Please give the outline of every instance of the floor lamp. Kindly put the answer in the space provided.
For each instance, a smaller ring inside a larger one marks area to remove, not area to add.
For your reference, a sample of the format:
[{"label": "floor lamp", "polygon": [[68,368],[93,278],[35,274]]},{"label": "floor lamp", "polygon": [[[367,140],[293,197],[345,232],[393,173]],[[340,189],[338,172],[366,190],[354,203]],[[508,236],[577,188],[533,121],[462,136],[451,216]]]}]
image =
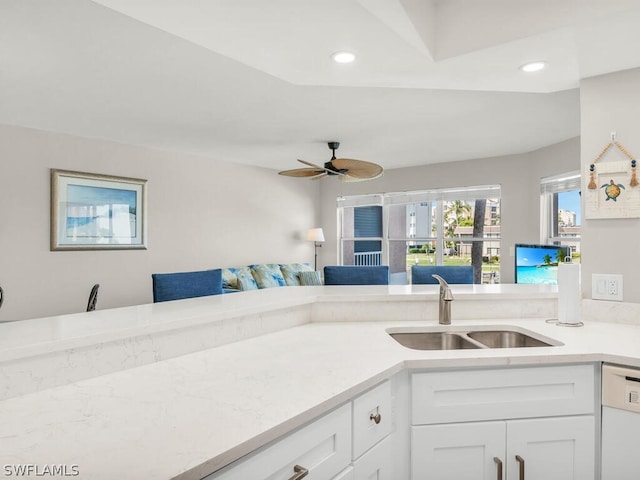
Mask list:
[{"label": "floor lamp", "polygon": [[318,248],[322,247],[321,243],[325,241],[323,230],[322,228],[313,228],[308,230],[307,237],[307,241],[314,241],[314,251],[315,255],[314,264],[314,270],[318,271],[317,270],[317,264]]}]

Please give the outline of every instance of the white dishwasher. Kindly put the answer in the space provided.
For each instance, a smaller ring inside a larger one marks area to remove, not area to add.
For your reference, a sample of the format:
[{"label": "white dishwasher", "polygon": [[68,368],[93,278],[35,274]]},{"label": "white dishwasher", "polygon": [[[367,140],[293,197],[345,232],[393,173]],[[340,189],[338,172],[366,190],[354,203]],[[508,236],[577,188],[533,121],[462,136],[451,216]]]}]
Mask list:
[{"label": "white dishwasher", "polygon": [[640,369],[629,368],[604,364],[602,374],[602,480],[640,480]]}]

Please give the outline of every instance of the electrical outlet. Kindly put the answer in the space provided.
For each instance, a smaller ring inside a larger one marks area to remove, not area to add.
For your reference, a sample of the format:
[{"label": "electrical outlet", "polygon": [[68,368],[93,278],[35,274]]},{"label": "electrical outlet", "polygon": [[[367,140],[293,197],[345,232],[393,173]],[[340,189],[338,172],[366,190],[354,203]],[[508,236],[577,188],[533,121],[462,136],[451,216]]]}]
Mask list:
[{"label": "electrical outlet", "polygon": [[623,301],[623,276],[615,274],[592,274],[592,299],[597,300]]}]

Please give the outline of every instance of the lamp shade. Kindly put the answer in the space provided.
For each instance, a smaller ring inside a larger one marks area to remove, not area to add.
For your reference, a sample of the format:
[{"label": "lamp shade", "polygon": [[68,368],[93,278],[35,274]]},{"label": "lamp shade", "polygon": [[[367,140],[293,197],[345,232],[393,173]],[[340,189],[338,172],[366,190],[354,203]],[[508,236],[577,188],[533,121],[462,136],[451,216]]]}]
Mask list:
[{"label": "lamp shade", "polygon": [[313,228],[308,230],[307,236],[307,240],[309,241],[320,242],[324,242],[325,240],[323,230],[322,228]]}]

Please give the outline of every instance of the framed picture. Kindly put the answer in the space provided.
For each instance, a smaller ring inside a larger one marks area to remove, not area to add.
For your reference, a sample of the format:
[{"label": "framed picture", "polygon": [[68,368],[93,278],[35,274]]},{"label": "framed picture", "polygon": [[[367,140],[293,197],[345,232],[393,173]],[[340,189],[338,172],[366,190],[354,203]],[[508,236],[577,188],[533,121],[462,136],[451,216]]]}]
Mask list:
[{"label": "framed picture", "polygon": [[636,218],[640,217],[640,186],[631,186],[630,179],[632,174],[630,161],[614,161],[612,162],[598,163],[593,178],[597,188],[589,188],[583,195],[585,204],[585,219],[611,219]]},{"label": "framed picture", "polygon": [[52,169],[51,176],[51,250],[146,249],[146,180]]}]

